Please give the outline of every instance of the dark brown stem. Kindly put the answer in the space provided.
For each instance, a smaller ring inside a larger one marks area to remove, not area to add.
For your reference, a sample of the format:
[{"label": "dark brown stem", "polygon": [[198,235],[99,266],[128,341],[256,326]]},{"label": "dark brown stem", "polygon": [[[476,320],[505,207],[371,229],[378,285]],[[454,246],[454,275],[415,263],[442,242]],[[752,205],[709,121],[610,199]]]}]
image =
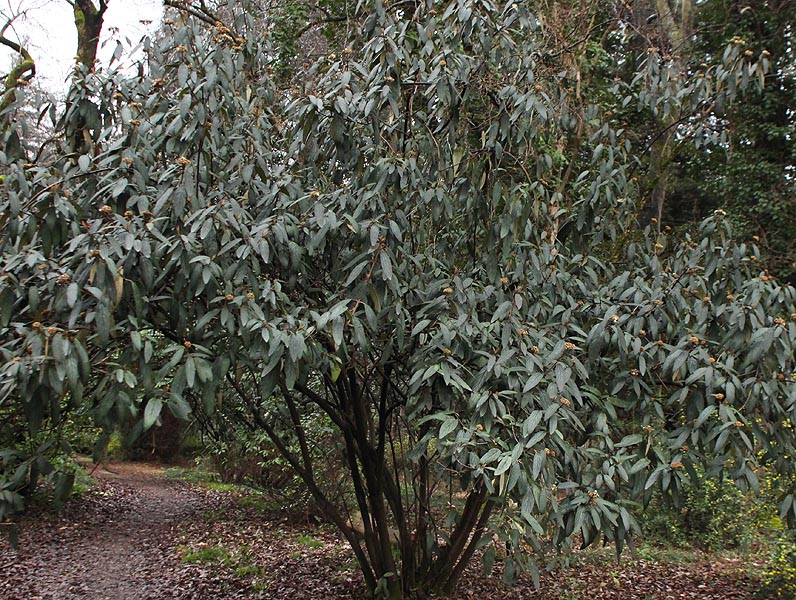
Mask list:
[{"label": "dark brown stem", "polygon": [[366,556],[356,538],[355,532],[348,524],[343,516],[319,488],[311,473],[303,468],[300,461],[287,447],[284,441],[276,432],[273,426],[257,410],[254,402],[245,390],[231,375],[227,375],[227,380],[241,398],[248,406],[257,425],[263,429],[282,455],[301,478],[325,515],[339,528],[351,546],[359,563],[365,579],[366,585],[372,590],[376,588],[377,580],[367,556]]},{"label": "dark brown stem", "polygon": [[460,521],[450,538],[450,542],[441,559],[441,567],[438,572],[437,581],[448,582],[453,572],[454,568],[466,546],[471,533],[478,522],[483,503],[487,495],[487,490],[480,480],[475,490],[470,493],[463,509]]},{"label": "dark brown stem", "polygon": [[486,505],[483,509],[470,541],[444,585],[443,589],[446,594],[452,594],[460,577],[474,554],[483,535],[494,507],[494,503],[487,501]]}]

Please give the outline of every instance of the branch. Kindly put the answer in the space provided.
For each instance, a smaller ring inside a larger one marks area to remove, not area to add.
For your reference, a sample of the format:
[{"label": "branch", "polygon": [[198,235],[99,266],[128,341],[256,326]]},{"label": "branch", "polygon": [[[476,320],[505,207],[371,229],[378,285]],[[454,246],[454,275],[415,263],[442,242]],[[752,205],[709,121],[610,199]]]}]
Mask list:
[{"label": "branch", "polygon": [[4,45],[22,56],[22,62],[13,68],[6,78],[4,88],[0,102],[0,114],[16,100],[16,91],[19,86],[24,84],[32,79],[36,73],[35,63],[28,51],[20,44],[9,39],[5,35],[6,30],[10,27],[14,19],[12,18],[7,21],[0,31],[0,44]]},{"label": "branch", "polygon": [[294,38],[298,39],[302,37],[302,36],[310,30],[316,27],[331,23],[340,22],[344,22],[348,20],[348,17],[344,16],[331,16],[311,22],[298,31]]},{"label": "branch", "polygon": [[284,382],[280,380],[280,386],[293,423],[293,428],[299,442],[301,455],[306,473],[308,478],[314,480],[313,467],[311,455],[306,439],[305,433],[293,397]]},{"label": "branch", "polygon": [[164,5],[168,6],[187,13],[204,22],[214,27],[221,20],[204,7],[204,2],[201,8],[197,8],[191,5],[185,0],[164,0]]},{"label": "branch", "polygon": [[462,573],[477,549],[481,539],[487,530],[488,521],[494,507],[494,503],[487,499],[487,503],[483,510],[474,530],[471,540],[444,585],[443,589],[449,593],[453,592]]},{"label": "branch", "polygon": [[601,22],[593,26],[587,31],[583,37],[569,44],[560,50],[549,55],[550,58],[557,58],[566,53],[570,53],[578,46],[586,42],[596,30],[609,30],[606,26],[612,23],[618,22],[619,18],[612,17]]},{"label": "branch", "polygon": [[346,426],[344,422],[341,418],[337,409],[326,399],[303,384],[297,382],[294,386],[294,388],[311,401],[315,403],[326,413],[336,426],[342,429]]}]

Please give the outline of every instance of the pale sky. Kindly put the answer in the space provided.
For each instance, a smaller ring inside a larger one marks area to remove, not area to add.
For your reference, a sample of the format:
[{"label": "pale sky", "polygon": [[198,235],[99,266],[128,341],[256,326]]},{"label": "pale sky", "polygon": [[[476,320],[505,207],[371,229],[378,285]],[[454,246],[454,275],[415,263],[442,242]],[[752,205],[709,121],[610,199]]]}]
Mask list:
[{"label": "pale sky", "polygon": [[[0,0],[0,17],[3,25],[11,15],[23,13],[6,32],[6,37],[14,41],[27,41],[26,47],[36,62],[37,69],[36,83],[54,93],[65,92],[76,52],[76,33],[72,8],[66,0]],[[148,33],[153,33],[158,27],[163,14],[162,0],[108,0],[108,9],[105,14],[103,31],[100,43],[106,46],[99,51],[100,63],[106,64],[116,46],[115,40],[120,40],[125,47],[129,47],[127,39],[133,47]],[[13,59],[13,52],[5,46],[0,46],[0,76],[7,73]]]}]

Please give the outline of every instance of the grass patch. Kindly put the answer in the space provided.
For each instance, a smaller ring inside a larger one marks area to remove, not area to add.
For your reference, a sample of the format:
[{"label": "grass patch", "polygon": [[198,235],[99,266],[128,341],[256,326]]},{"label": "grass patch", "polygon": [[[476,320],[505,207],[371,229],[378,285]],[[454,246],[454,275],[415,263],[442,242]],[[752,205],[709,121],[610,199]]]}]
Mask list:
[{"label": "grass patch", "polygon": [[297,542],[302,545],[311,548],[318,548],[324,545],[323,541],[308,535],[301,535],[297,537]]},{"label": "grass patch", "polygon": [[214,481],[209,481],[202,484],[208,489],[212,491],[223,492],[232,492],[239,491],[240,487],[234,484],[225,483]]},{"label": "grass patch", "polygon": [[228,515],[228,510],[224,508],[216,508],[207,510],[202,513],[202,519],[207,522],[212,522],[223,521],[227,519]]},{"label": "grass patch", "polygon": [[[639,559],[667,564],[690,564],[701,560],[705,560],[708,555],[697,549],[675,546],[659,546],[648,544],[642,544],[637,550],[637,555]],[[721,555],[721,553],[711,553],[711,556],[716,557]]]},{"label": "grass patch", "polygon": [[165,470],[163,474],[170,479],[183,481],[201,486],[211,491],[226,493],[235,493],[240,495],[238,503],[241,507],[254,509],[261,512],[272,512],[284,509],[280,504],[272,499],[264,492],[244,485],[222,482],[219,475],[214,472],[199,468],[172,467]]},{"label": "grass patch", "polygon": [[219,563],[227,567],[232,556],[227,549],[222,546],[207,546],[194,550],[186,546],[182,546],[177,549],[180,554],[180,558],[183,563],[210,563],[212,564]]},{"label": "grass patch", "polygon": [[268,589],[270,582],[267,572],[255,563],[251,548],[247,546],[241,546],[234,550],[219,545],[194,548],[184,545],[177,548],[181,562],[188,564],[202,564],[218,566],[232,571],[235,576],[245,579],[249,579],[252,589],[259,591],[264,591]]},{"label": "grass patch", "polygon": [[212,484],[221,485],[228,485],[220,483],[220,478],[216,473],[202,469],[177,467],[170,467],[163,472],[164,476],[170,479],[188,482],[207,486]]},{"label": "grass patch", "polygon": [[239,499],[239,504],[241,507],[250,508],[260,512],[272,512],[282,510],[282,507],[279,503],[268,497],[263,493],[256,490],[246,489],[247,493]]}]

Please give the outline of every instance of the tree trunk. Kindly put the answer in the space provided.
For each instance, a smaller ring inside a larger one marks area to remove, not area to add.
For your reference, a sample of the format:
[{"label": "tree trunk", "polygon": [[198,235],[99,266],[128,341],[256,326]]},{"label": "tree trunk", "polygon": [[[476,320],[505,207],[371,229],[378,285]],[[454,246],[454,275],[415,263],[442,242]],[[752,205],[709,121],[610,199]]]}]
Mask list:
[{"label": "tree trunk", "polygon": [[[77,32],[77,48],[75,73],[79,78],[83,72],[89,73],[94,71],[101,30],[103,25],[104,15],[107,9],[107,0],[100,0],[98,6],[94,5],[93,0],[70,0],[74,10],[74,20]],[[85,116],[85,111],[90,109],[85,105],[94,104],[92,99],[85,97],[75,102],[67,102],[66,118],[70,121],[65,128],[67,139],[74,154],[96,154],[95,144],[97,133],[93,131]]]},{"label": "tree trunk", "polygon": [[107,4],[107,0],[100,0],[99,5],[95,6],[92,0],[74,0],[74,19],[78,35],[78,40],[76,60],[78,65],[84,65],[89,71],[93,71],[96,59],[100,36]]}]

